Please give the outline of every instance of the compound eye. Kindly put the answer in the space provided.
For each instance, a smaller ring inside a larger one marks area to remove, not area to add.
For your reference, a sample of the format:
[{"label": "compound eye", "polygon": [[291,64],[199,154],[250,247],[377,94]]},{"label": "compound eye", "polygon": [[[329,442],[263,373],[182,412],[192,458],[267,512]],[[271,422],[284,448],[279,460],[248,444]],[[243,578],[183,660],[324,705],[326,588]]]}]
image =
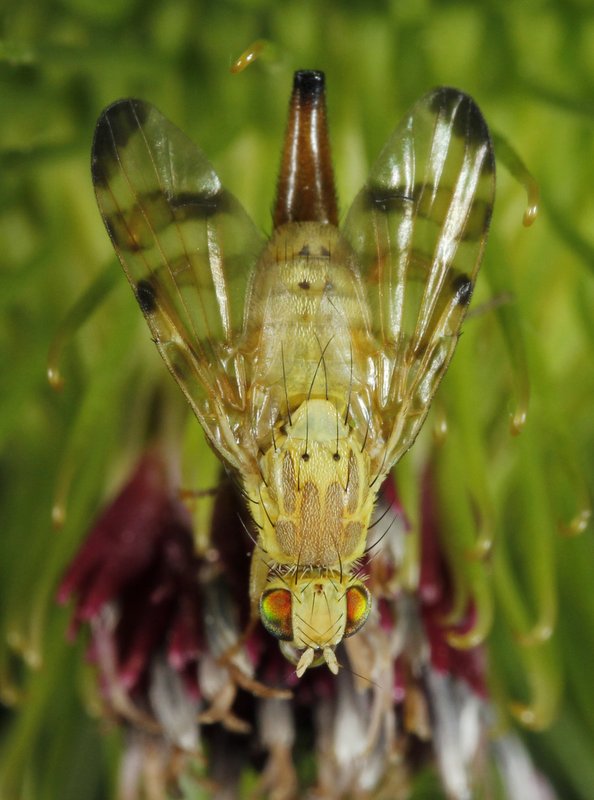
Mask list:
[{"label": "compound eye", "polygon": [[362,584],[357,584],[349,587],[346,591],[347,617],[344,637],[349,637],[358,631],[365,622],[369,614],[371,607],[371,597],[366,587]]},{"label": "compound eye", "polygon": [[272,635],[278,639],[290,642],[293,638],[292,613],[292,595],[289,590],[280,588],[278,589],[272,588],[263,592],[260,601],[260,613],[262,622],[267,631]]}]

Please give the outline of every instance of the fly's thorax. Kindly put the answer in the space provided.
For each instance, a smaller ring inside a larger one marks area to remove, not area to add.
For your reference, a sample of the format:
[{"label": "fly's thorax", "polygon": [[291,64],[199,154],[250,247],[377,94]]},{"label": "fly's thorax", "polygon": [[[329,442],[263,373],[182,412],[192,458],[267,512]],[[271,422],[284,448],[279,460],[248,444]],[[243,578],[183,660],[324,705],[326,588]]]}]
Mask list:
[{"label": "fly's thorax", "polygon": [[318,569],[307,569],[271,573],[260,601],[260,615],[265,628],[280,641],[281,650],[287,658],[297,665],[297,672],[299,676],[310,666],[315,666],[325,661],[334,673],[339,669],[333,650],[342,640],[358,631],[367,618],[371,607],[370,595],[363,582],[350,574]]},{"label": "fly's thorax", "polygon": [[262,546],[270,563],[299,567],[312,566],[341,570],[363,555],[375,494],[369,487],[370,475],[369,457],[360,447],[357,439],[332,402],[320,399],[305,401],[277,431],[273,445],[261,460],[263,480],[252,510],[259,528]]}]

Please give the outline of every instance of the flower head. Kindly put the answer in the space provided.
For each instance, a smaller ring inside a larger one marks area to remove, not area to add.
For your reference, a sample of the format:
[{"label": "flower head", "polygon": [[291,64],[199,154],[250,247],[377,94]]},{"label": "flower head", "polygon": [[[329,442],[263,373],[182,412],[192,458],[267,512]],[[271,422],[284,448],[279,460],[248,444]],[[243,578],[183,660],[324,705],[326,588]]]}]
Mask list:
[{"label": "flower head", "polygon": [[[209,544],[204,553],[195,551],[191,514],[182,502],[171,465],[158,450],[146,452],[126,485],[99,518],[60,584],[59,600],[76,596],[72,633],[85,622],[91,626],[91,657],[96,664],[107,708],[127,725],[130,735],[121,775],[132,797],[150,763],[165,787],[168,779],[178,779],[203,752],[202,741],[208,741],[206,774],[220,789],[235,793],[243,770],[258,765],[261,791],[288,798],[298,795],[300,763],[296,755],[308,741],[316,764],[318,791],[327,798],[368,797],[387,785],[403,793],[421,765],[436,763],[449,796],[465,800],[486,774],[479,766],[491,757],[499,765],[504,779],[530,764],[517,739],[489,741],[490,712],[482,647],[457,651],[447,640],[452,578],[441,550],[433,473],[428,469],[421,496],[422,556],[419,593],[406,592],[399,584],[402,554],[409,527],[391,478],[384,486],[368,551],[361,568],[375,603],[364,629],[339,647],[340,674],[335,678],[327,669],[309,670],[301,680],[249,608],[249,551],[253,546],[240,494],[229,480],[221,482],[213,508]],[[544,789],[534,798],[548,798]],[[519,797],[511,787],[508,798]]]}]

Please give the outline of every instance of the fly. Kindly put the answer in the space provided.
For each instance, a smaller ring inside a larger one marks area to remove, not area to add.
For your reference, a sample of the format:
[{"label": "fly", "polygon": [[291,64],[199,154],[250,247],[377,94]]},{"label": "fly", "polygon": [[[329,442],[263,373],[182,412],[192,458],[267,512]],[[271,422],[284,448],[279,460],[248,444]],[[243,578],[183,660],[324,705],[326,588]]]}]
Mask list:
[{"label": "fly", "polygon": [[240,478],[258,534],[251,565],[250,606],[302,675],[308,667],[325,662],[333,673],[339,671],[335,650],[342,639],[359,631],[370,613],[371,597],[359,574],[375,499],[385,476],[413,444],[455,348],[481,260],[494,201],[495,167],[491,137],[478,107],[468,95],[451,88],[437,88],[417,101],[390,137],[340,228],[326,121],[324,74],[315,70],[295,73],[270,240],[265,242],[237,200],[223,186],[204,154],[152,105],[135,99],[120,100],[103,111],[97,124],[92,153],[92,175],[101,215],[162,357],[181,388],[215,452]]}]

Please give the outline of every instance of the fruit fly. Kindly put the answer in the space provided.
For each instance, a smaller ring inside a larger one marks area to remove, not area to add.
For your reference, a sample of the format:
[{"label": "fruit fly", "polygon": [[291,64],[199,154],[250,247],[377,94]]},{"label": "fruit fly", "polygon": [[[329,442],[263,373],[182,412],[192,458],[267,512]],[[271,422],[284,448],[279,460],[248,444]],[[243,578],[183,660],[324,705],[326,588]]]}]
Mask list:
[{"label": "fruit fly", "polygon": [[120,100],[104,110],[98,121],[92,151],[92,176],[102,218],[162,357],[184,393],[214,452],[239,477],[258,536],[251,563],[250,598],[252,613],[276,639],[301,676],[308,667],[325,662],[334,674],[339,670],[334,648],[364,625],[372,603],[360,570],[376,496],[386,474],[412,445],[455,348],[481,259],[494,201],[495,169],[492,143],[482,114],[470,96],[451,88],[437,88],[419,99],[392,134],[340,227],[326,121],[324,74],[315,70],[295,73],[270,238],[266,243],[237,200],[223,186],[204,154],[152,105],[135,99]]}]

